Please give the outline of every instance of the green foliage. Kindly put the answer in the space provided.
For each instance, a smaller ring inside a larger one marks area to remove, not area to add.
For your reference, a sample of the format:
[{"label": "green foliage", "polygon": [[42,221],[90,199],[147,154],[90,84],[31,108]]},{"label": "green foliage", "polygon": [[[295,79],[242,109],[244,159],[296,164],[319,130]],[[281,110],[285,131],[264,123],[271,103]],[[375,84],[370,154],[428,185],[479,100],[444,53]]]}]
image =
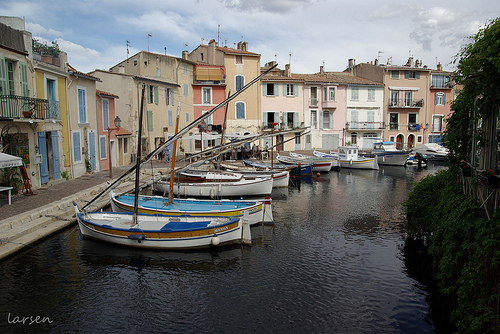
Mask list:
[{"label": "green foliage", "polygon": [[53,41],[51,46],[47,45],[46,43],[42,43],[37,40],[33,39],[32,38],[32,43],[33,51],[41,55],[49,55],[54,57],[58,57],[60,53],[59,47],[57,43]]},{"label": "green foliage", "polygon": [[22,186],[22,178],[20,173],[18,167],[12,167],[10,168],[6,168],[2,169],[1,178],[1,182],[3,185],[13,187],[12,192],[12,194],[16,194],[18,193]]},{"label": "green foliage", "polygon": [[484,135],[481,128],[483,121],[487,119],[494,109],[498,107],[500,100],[500,19],[497,18],[475,35],[470,38],[470,43],[462,48],[455,58],[454,63],[457,67],[454,79],[457,84],[463,86],[452,105],[453,112],[447,120],[447,128],[445,132],[445,138],[448,148],[457,155],[459,159],[471,160],[470,154],[473,142],[477,142],[481,146]]},{"label": "green foliage", "polygon": [[61,172],[62,179],[63,178],[67,180],[69,180],[69,175],[67,171],[65,171]]},{"label": "green foliage", "polygon": [[89,159],[85,159],[85,162],[86,172],[89,173],[92,171],[92,167]]},{"label": "green foliage", "polygon": [[500,324],[500,317],[497,313],[497,309],[500,304],[499,290],[500,286],[500,213],[496,212],[492,220],[488,220],[483,217],[481,209],[476,201],[461,193],[456,181],[456,171],[448,170],[426,177],[416,184],[405,203],[405,210],[407,219],[406,230],[410,238],[424,238],[429,246],[428,251],[432,259],[441,291],[453,298],[454,306],[451,319],[460,333],[471,333],[498,332]]}]

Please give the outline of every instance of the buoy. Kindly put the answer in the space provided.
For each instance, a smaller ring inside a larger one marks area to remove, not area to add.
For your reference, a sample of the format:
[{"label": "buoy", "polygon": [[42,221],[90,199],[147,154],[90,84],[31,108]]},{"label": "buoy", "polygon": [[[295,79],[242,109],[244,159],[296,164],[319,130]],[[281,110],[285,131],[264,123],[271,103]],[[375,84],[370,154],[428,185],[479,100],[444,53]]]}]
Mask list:
[{"label": "buoy", "polygon": [[211,238],[211,243],[214,247],[215,246],[219,245],[220,241],[219,237],[215,236]]},{"label": "buoy", "polygon": [[318,176],[316,177],[320,177],[320,173],[318,171],[316,175]]}]

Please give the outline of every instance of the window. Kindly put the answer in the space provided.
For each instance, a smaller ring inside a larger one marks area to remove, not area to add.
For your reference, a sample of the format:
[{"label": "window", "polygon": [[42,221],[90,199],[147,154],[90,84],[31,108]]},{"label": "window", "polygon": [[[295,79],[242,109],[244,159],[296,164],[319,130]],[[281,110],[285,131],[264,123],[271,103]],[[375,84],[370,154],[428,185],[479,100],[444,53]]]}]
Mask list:
[{"label": "window", "polygon": [[286,96],[295,96],[294,84],[286,84]]},{"label": "window", "polygon": [[158,86],[148,85],[147,87],[148,101],[146,102],[150,103],[153,103],[158,104]]},{"label": "window", "polygon": [[317,110],[311,110],[311,129],[317,129]]},{"label": "window", "polygon": [[390,119],[390,130],[398,130],[399,126],[399,115],[396,113],[390,113],[389,117]]},{"label": "window", "polygon": [[[206,124],[213,124],[213,114],[211,115],[205,119]],[[209,110],[205,111],[203,111],[202,114],[203,115],[209,112]]]},{"label": "window", "polygon": [[417,122],[417,114],[411,113],[408,116],[408,123],[410,126],[416,124]]},{"label": "window", "polygon": [[77,89],[78,93],[78,98],[79,118],[79,123],[87,123],[86,104],[86,90],[83,88],[79,88]]},{"label": "window", "polygon": [[174,104],[174,90],[170,88],[165,88],[166,105],[168,106],[171,105],[173,106]]},{"label": "window", "polygon": [[296,145],[300,145],[301,143],[301,135],[297,133],[295,135],[295,143]]},{"label": "window", "polygon": [[235,55],[235,64],[243,64],[243,56],[241,55]]},{"label": "window", "polygon": [[405,71],[405,78],[408,79],[420,79],[420,71]]},{"label": "window", "polygon": [[442,143],[442,135],[429,135],[429,141],[427,142],[432,143],[438,143],[438,144]]},{"label": "window", "polygon": [[368,88],[368,101],[375,101],[375,88]]},{"label": "window", "polygon": [[444,106],[446,102],[446,94],[442,92],[437,92],[439,93],[435,93],[435,105],[438,106]]},{"label": "window", "polygon": [[329,100],[331,101],[335,101],[335,87],[330,87],[329,90]]},{"label": "window", "polygon": [[324,110],[322,114],[323,118],[322,116],[323,123],[322,121],[322,129],[333,129],[333,113],[327,110]]},{"label": "window", "polygon": [[76,131],[74,132],[73,133],[73,159],[76,164],[76,162],[80,162],[82,161],[81,142],[80,136],[80,132]]},{"label": "window", "polygon": [[449,76],[441,75],[432,75],[431,84],[432,87],[437,88],[445,88],[450,79],[450,77]]},{"label": "window", "polygon": [[243,102],[237,102],[235,106],[236,106],[236,119],[244,119],[246,118],[245,113],[245,103]]},{"label": "window", "polygon": [[205,104],[212,104],[212,88],[204,88],[206,87],[202,88],[202,103]]},{"label": "window", "polygon": [[183,72],[184,74],[188,74],[188,65],[187,64],[183,64]]},{"label": "window", "polygon": [[126,154],[128,153],[128,138],[123,138],[123,153]]},{"label": "window", "polygon": [[391,79],[398,79],[400,78],[400,74],[399,71],[393,70],[391,72],[390,70]]},{"label": "window", "polygon": [[107,156],[107,143],[106,136],[101,136],[99,137],[100,159],[105,159]]},{"label": "window", "polygon": [[399,91],[391,91],[390,93],[391,95],[390,106],[398,106],[399,104]]},{"label": "window", "polygon": [[367,128],[370,129],[374,129],[375,127],[375,111],[371,110],[368,110],[367,113]]},{"label": "window", "polygon": [[408,107],[412,106],[412,100],[413,92],[411,91],[405,91],[404,94],[404,106]]},{"label": "window", "polygon": [[[357,133],[351,133],[351,145],[357,145]],[[350,151],[349,153],[351,153]]]},{"label": "window", "polygon": [[432,132],[442,132],[443,130],[443,116],[441,115],[433,115]]},{"label": "window", "polygon": [[103,130],[105,130],[109,128],[109,100],[107,99],[102,99],[102,106]]},{"label": "window", "polygon": [[189,122],[189,113],[186,113],[186,122]]},{"label": "window", "polygon": [[351,110],[351,129],[359,129],[358,118],[358,111],[356,110]]},{"label": "window", "polygon": [[235,82],[236,88],[235,86],[236,91],[237,91],[241,90],[244,86],[244,76],[238,75],[235,78]]},{"label": "window", "polygon": [[278,85],[273,83],[265,83],[264,86],[264,96],[277,96],[278,94]]},{"label": "window", "polygon": [[359,88],[357,87],[352,87],[351,90],[351,100],[359,100]]}]

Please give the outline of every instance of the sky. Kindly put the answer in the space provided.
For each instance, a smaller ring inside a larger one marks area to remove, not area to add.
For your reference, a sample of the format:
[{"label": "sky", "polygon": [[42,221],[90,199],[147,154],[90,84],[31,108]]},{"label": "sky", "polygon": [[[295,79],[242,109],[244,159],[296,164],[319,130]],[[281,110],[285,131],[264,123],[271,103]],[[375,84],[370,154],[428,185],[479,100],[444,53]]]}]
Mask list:
[{"label": "sky", "polygon": [[293,73],[317,73],[322,65],[326,71],[344,71],[350,58],[359,63],[378,60],[384,64],[390,61],[394,65],[404,65],[410,56],[434,69],[439,61],[447,71],[455,70],[453,61],[462,47],[470,42],[469,37],[500,15],[500,0],[422,0],[418,1],[328,0],[68,0],[0,0],[0,16],[24,17],[26,29],[37,39],[49,44],[54,41],[68,54],[68,63],[76,69],[85,73],[98,69],[106,70],[142,50],[181,57],[183,50],[191,51],[201,44],[207,44],[213,38],[222,46],[235,47],[239,41],[248,41],[248,51],[261,54],[261,66],[270,61],[277,61],[281,70],[289,62]]}]

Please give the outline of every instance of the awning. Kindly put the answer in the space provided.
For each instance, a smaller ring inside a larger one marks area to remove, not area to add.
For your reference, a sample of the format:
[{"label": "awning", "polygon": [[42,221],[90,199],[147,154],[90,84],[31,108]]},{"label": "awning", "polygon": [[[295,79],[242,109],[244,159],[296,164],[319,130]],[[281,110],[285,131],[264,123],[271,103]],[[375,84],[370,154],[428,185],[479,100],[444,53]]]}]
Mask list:
[{"label": "awning", "polygon": [[421,88],[417,87],[393,87],[389,86],[390,91],[391,90],[398,91],[417,91]]},{"label": "awning", "polygon": [[4,153],[0,153],[0,168],[5,168],[22,166],[22,158]]}]

